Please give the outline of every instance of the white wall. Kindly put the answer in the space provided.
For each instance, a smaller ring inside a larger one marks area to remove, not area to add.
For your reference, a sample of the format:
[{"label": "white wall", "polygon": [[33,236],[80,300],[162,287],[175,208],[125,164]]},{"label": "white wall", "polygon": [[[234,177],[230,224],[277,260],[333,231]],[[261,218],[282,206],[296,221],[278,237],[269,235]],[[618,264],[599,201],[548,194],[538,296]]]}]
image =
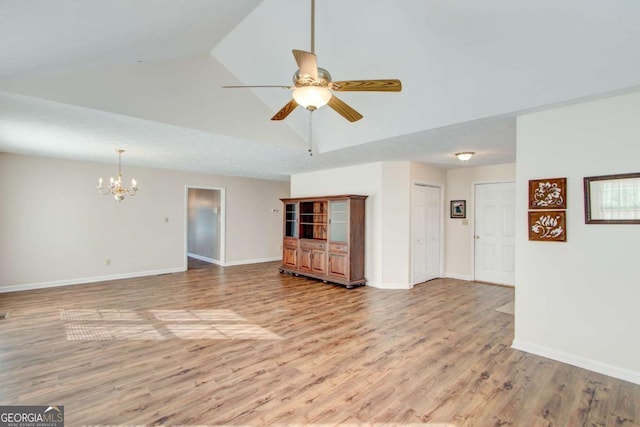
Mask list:
[{"label": "white wall", "polygon": [[291,197],[335,195],[342,194],[362,194],[368,196],[366,203],[366,226],[365,275],[370,286],[392,289],[407,289],[411,287],[411,235],[410,224],[412,180],[421,182],[444,183],[444,171],[409,162],[382,162],[295,175],[291,177]]},{"label": "white wall", "polygon": [[382,166],[381,185],[381,222],[380,227],[376,232],[380,234],[382,274],[378,282],[374,282],[373,286],[397,289],[407,289],[412,286],[411,265],[411,199],[410,162],[384,162]]},{"label": "white wall", "polygon": [[[465,280],[473,280],[474,276],[473,265],[473,247],[475,203],[474,193],[476,184],[484,183],[511,182],[515,181],[516,171],[516,165],[513,163],[500,165],[451,169],[446,171],[447,190],[445,200],[445,229],[446,234],[445,265],[445,276]],[[466,220],[450,218],[449,205],[451,200],[466,200],[467,204]]]},{"label": "white wall", "polygon": [[292,175],[290,189],[291,197],[319,196],[347,194],[359,194],[368,196],[365,203],[365,219],[366,223],[365,238],[365,276],[370,284],[380,282],[382,274],[382,257],[380,237],[377,231],[381,228],[382,190],[381,185],[382,163],[371,163],[371,164]]},{"label": "white wall", "polygon": [[[638,328],[640,324],[640,280],[638,272],[638,243],[640,239],[640,225],[605,225],[585,224],[583,202],[583,177],[619,173],[640,172],[640,94],[636,93],[523,116],[518,119],[516,218],[520,219],[516,234],[516,318],[514,347],[640,384],[640,341]],[[528,179],[567,177],[567,243],[534,242],[528,241],[526,222]]]},{"label": "white wall", "polygon": [[[227,265],[281,259],[281,214],[270,212],[274,208],[280,208],[279,198],[289,196],[289,184],[285,182],[189,173],[123,166],[123,178],[127,181],[135,177],[141,189],[136,196],[119,203],[109,196],[99,196],[95,189],[98,177],[107,178],[117,172],[117,164],[104,164],[0,154],[0,182],[4,188],[0,211],[0,291],[92,281],[113,278],[185,270],[185,221],[186,185],[225,188],[227,197],[226,248]],[[104,265],[107,258],[111,260],[111,266]]]}]

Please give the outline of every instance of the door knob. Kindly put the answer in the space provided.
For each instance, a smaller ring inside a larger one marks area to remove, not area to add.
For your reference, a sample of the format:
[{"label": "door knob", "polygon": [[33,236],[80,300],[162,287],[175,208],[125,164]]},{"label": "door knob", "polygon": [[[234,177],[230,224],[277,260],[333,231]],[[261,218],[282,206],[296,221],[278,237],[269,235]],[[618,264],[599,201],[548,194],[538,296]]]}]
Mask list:
[{"label": "door knob", "polygon": [[480,239],[480,236],[478,235],[476,235],[474,236],[476,240]]}]

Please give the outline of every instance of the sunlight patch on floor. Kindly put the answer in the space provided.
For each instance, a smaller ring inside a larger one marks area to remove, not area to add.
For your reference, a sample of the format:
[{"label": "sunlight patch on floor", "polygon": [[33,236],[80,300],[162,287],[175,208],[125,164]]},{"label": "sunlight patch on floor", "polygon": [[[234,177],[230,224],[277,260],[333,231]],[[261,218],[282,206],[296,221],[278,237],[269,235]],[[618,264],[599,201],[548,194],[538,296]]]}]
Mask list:
[{"label": "sunlight patch on floor", "polygon": [[67,340],[161,340],[165,339],[157,330],[150,325],[65,325]]},{"label": "sunlight patch on floor", "polygon": [[226,340],[230,339],[253,340],[278,340],[283,338],[278,335],[257,325],[247,323],[245,319],[231,310],[222,309],[212,310],[143,310],[139,311],[106,309],[73,309],[75,310],[60,310],[60,318],[64,323],[67,340],[101,341],[108,340],[159,340],[172,339],[195,340]]},{"label": "sunlight patch on floor", "polygon": [[73,310],[61,310],[61,320],[66,321],[102,321],[100,320],[109,321],[141,321],[144,319],[138,314],[131,310],[125,310],[103,309],[99,310],[91,309],[77,309]]}]

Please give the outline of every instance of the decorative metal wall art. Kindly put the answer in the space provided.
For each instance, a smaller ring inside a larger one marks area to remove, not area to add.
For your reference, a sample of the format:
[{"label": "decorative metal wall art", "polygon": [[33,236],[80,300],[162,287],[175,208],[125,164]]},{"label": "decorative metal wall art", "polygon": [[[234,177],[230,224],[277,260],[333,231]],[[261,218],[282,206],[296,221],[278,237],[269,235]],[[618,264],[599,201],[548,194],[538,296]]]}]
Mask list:
[{"label": "decorative metal wall art", "polygon": [[528,224],[528,235],[530,241],[543,241],[566,242],[567,178],[550,178],[548,179],[541,179],[529,180],[529,201]]},{"label": "decorative metal wall art", "polygon": [[566,178],[555,178],[551,179],[547,179],[529,180],[529,209],[566,209],[567,205],[566,190]]},{"label": "decorative metal wall art", "polygon": [[566,215],[565,211],[529,211],[529,219],[528,223],[529,227],[529,240],[536,241],[541,241],[566,242]]}]

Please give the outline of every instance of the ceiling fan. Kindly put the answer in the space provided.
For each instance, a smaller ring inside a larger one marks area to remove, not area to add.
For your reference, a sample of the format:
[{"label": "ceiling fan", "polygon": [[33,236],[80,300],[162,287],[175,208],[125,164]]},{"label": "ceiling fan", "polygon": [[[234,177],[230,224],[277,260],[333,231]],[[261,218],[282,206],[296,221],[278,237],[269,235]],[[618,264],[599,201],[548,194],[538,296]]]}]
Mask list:
[{"label": "ceiling fan", "polygon": [[401,81],[397,79],[363,80],[333,81],[329,72],[325,69],[318,67],[315,52],[315,0],[311,0],[311,52],[294,49],[292,51],[298,68],[293,77],[293,86],[272,85],[250,86],[222,86],[226,88],[255,88],[272,87],[283,88],[292,90],[292,99],[271,118],[271,120],[283,120],[299,105],[310,111],[314,111],[322,106],[327,105],[350,122],[359,121],[363,116],[332,93],[335,92],[364,91],[399,92],[402,88]]}]

